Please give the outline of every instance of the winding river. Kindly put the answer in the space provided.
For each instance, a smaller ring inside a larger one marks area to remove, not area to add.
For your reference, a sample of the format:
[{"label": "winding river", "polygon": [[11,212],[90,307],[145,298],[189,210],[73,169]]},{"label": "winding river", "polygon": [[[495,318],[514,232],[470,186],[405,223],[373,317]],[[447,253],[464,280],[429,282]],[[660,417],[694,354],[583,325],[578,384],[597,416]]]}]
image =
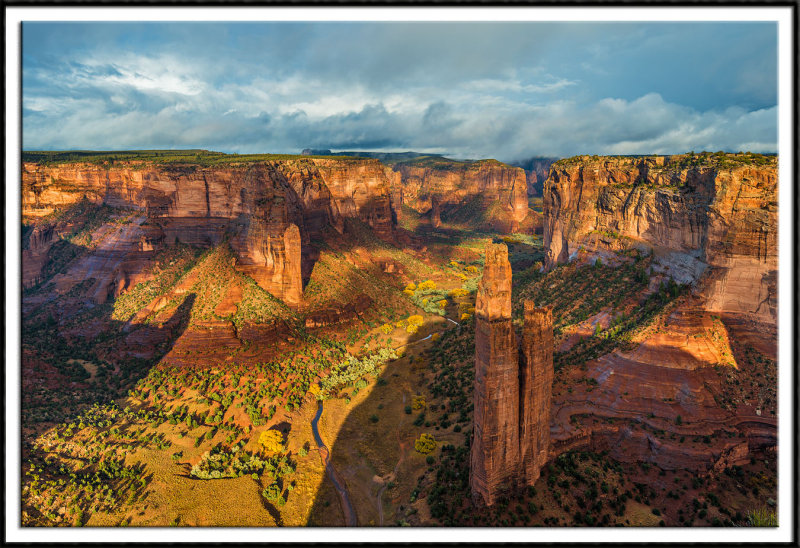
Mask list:
[{"label": "winding river", "polygon": [[318,428],[318,423],[323,411],[323,401],[319,401],[317,412],[311,422],[312,431],[325,465],[326,472],[338,494],[345,519],[346,526],[357,526],[357,518],[348,494],[345,483],[343,479],[336,470],[331,461],[329,450],[322,440]]}]

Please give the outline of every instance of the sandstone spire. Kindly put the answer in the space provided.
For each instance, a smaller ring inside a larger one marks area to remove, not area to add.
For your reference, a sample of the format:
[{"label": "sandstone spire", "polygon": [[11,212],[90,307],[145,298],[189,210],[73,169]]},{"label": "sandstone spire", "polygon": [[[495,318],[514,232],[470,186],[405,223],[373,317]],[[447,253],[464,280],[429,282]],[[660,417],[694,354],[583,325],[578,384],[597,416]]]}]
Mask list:
[{"label": "sandstone spire", "polygon": [[476,365],[474,400],[474,433],[471,450],[470,485],[474,497],[489,505],[494,503],[497,493],[515,486],[519,467],[519,393],[517,344],[511,321],[511,271],[506,244],[488,244],[486,251],[486,260],[483,276],[479,285],[476,306],[476,325],[475,329]]},{"label": "sandstone spire", "polygon": [[283,236],[284,241],[285,259],[282,275],[282,298],[287,304],[294,305],[299,304],[302,299],[301,249],[301,238],[299,228],[294,224],[290,224],[286,229]]},{"label": "sandstone spire", "polygon": [[548,458],[550,442],[549,428],[553,371],[552,307],[535,307],[532,301],[525,301],[521,357],[519,353],[511,318],[511,269],[506,245],[489,244],[486,249],[486,260],[482,279],[479,285],[476,304],[475,344],[474,429],[471,450],[470,485],[473,498],[491,506],[501,492],[534,484]]},{"label": "sandstone spire", "polygon": [[547,461],[551,436],[549,430],[552,386],[554,374],[553,361],[553,340],[552,307],[536,307],[533,301],[527,300],[524,303],[524,321],[520,362],[520,439],[521,479],[528,485],[533,485],[538,478],[541,468]]}]

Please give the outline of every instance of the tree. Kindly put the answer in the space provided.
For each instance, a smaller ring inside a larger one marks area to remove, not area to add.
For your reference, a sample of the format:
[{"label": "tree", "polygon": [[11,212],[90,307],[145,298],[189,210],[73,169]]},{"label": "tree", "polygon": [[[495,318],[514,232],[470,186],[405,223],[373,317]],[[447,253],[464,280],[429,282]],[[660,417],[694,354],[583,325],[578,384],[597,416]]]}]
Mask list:
[{"label": "tree", "polygon": [[435,450],[437,443],[435,439],[432,435],[426,433],[422,433],[416,441],[414,446],[416,451],[423,454],[427,454]]},{"label": "tree", "polygon": [[285,446],[282,432],[278,430],[269,430],[262,432],[259,438],[259,442],[267,453],[279,453],[285,451]]}]

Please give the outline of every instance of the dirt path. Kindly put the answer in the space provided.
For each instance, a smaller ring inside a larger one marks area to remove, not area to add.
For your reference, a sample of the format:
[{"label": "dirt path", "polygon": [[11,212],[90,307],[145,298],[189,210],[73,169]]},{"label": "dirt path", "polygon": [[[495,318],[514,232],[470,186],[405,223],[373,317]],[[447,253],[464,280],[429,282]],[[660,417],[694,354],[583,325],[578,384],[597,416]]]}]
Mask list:
[{"label": "dirt path", "polygon": [[318,430],[318,423],[323,411],[323,402],[320,400],[317,412],[311,422],[312,430],[314,437],[325,465],[326,472],[338,494],[345,518],[345,522],[346,526],[357,526],[357,518],[348,494],[344,480],[335,469],[330,459],[330,454],[329,450],[322,440]]}]

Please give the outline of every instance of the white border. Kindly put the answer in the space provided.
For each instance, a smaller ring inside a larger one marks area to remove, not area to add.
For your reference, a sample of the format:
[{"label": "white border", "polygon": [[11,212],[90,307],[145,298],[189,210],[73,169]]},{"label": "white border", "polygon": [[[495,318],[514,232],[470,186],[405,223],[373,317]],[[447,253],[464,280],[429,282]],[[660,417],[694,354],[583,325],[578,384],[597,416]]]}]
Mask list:
[{"label": "white border", "polygon": [[[6,338],[8,342],[6,360],[6,414],[6,540],[10,542],[78,542],[85,541],[116,542],[264,542],[321,541],[358,542],[365,541],[402,542],[626,542],[789,542],[796,509],[791,507],[793,486],[790,434],[793,430],[792,402],[794,379],[792,356],[793,319],[791,310],[793,249],[791,208],[794,201],[792,127],[793,116],[792,77],[792,13],[789,7],[752,8],[496,8],[163,8],[104,8],[6,7],[6,250]],[[19,254],[20,250],[19,139],[20,72],[19,59],[19,21],[35,21],[571,21],[776,21],[779,29],[779,279],[779,410],[779,529],[715,528],[626,529],[550,528],[523,529],[484,528],[306,529],[154,528],[100,529],[80,528],[20,529],[19,464],[20,432],[15,426],[19,419]]]}]

